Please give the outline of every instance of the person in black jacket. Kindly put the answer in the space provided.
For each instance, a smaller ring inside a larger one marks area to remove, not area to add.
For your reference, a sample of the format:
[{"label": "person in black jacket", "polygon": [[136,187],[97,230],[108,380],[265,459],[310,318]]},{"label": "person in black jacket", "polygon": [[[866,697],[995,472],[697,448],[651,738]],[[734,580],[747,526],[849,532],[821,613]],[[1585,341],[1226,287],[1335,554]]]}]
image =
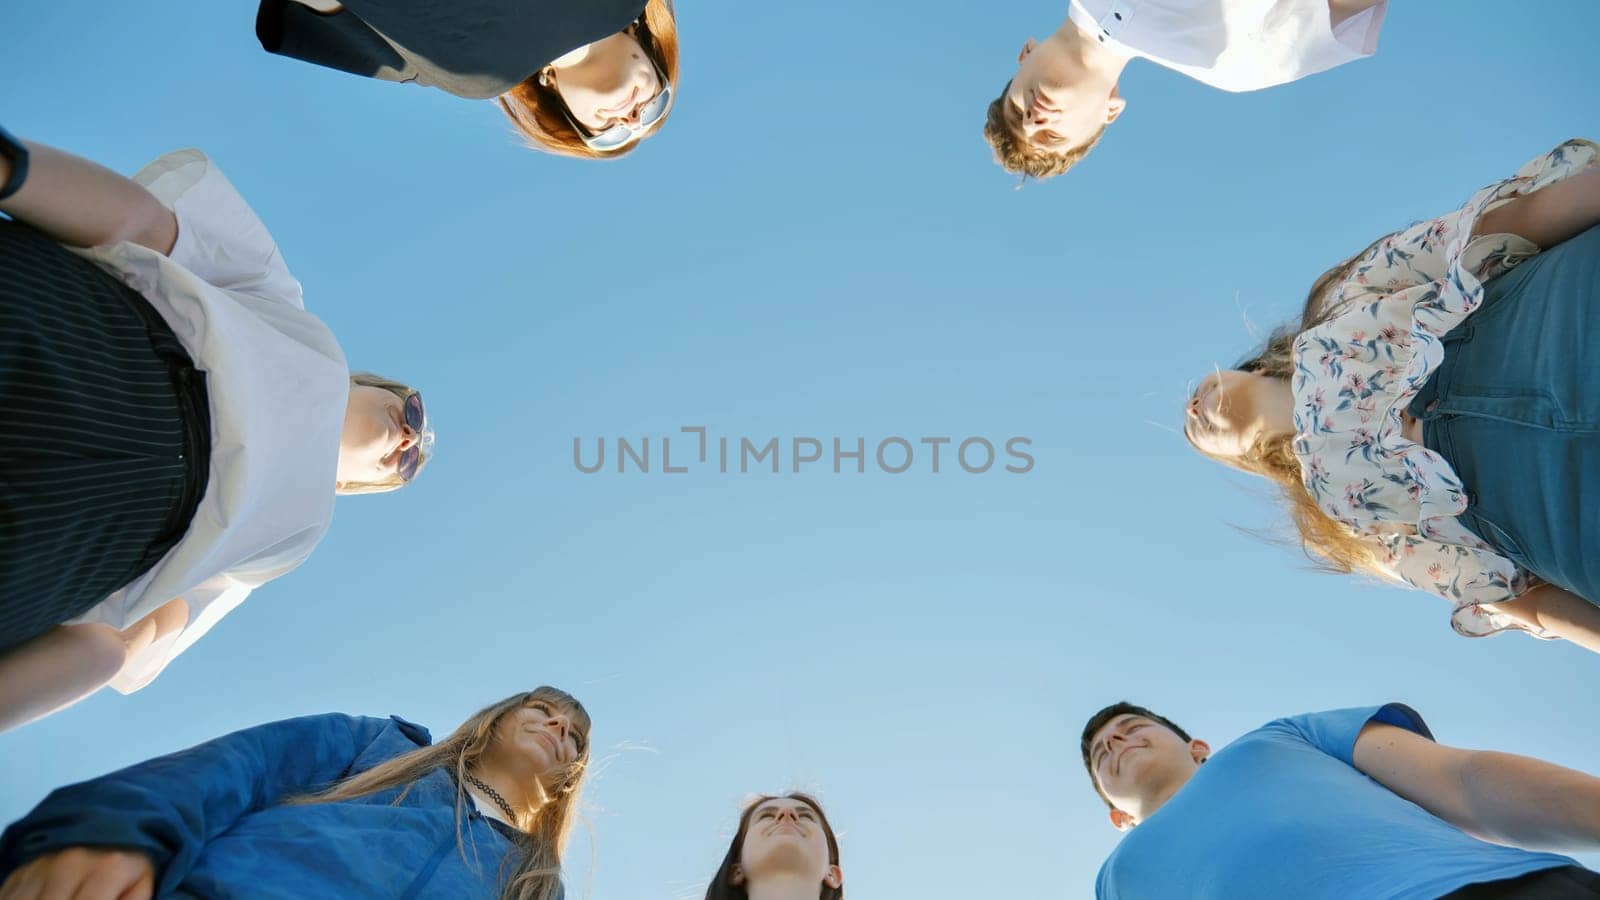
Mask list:
[{"label": "person in black jacket", "polygon": [[675,15],[669,0],[346,0],[261,0],[256,23],[257,36],[266,51],[367,77],[432,86],[468,100],[494,98],[518,130],[535,149],[582,158],[611,158],[625,154],[660,128],[673,104],[678,71],[678,42]]}]

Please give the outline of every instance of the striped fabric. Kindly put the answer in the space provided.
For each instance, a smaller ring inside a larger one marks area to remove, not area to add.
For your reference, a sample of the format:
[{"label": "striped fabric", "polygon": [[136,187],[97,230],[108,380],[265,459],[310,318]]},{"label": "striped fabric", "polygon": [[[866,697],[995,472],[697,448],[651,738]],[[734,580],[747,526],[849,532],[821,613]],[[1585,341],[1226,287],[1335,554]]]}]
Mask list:
[{"label": "striped fabric", "polygon": [[100,269],[25,225],[0,219],[0,527],[0,651],[82,613],[153,565],[182,536],[203,488],[209,453],[209,427],[201,373],[194,372],[180,343],[144,299]]}]

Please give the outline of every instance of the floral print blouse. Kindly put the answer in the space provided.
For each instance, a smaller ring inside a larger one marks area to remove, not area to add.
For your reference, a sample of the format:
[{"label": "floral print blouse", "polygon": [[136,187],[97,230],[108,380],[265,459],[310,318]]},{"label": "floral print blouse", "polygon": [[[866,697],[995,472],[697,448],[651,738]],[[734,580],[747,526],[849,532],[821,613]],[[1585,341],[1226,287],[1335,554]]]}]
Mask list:
[{"label": "floral print blouse", "polygon": [[1511,600],[1534,585],[1533,575],[1495,552],[1455,518],[1467,507],[1466,491],[1442,456],[1403,436],[1403,411],[1443,360],[1442,337],[1480,306],[1486,282],[1540,251],[1533,243],[1511,234],[1471,235],[1478,218],[1507,201],[1583,171],[1600,160],[1600,146],[1574,139],[1529,162],[1514,177],[1481,190],[1461,209],[1393,234],[1370,251],[1332,295],[1337,316],[1299,335],[1294,346],[1295,449],[1307,488],[1325,512],[1374,544],[1389,573],[1417,588],[1432,592],[1453,602],[1452,627],[1462,635],[1477,637],[1524,626],[1485,605]]}]

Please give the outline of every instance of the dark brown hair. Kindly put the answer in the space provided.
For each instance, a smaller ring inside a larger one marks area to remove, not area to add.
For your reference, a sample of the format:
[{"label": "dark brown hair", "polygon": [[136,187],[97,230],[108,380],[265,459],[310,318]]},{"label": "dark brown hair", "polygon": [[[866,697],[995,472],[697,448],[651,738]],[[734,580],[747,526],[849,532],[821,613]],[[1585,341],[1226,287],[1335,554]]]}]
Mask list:
[{"label": "dark brown hair", "polygon": [[1104,123],[1086,142],[1062,151],[1048,151],[1032,146],[1013,129],[1006,116],[1006,95],[1012,85],[1009,80],[1002,89],[1000,96],[989,105],[983,132],[985,139],[993,150],[996,161],[1008,172],[1038,179],[1050,178],[1065,172],[1078,162],[1094,148],[1103,136],[1109,123]]},{"label": "dark brown hair", "polygon": [[[733,872],[740,863],[744,841],[754,813],[761,804],[776,799],[790,799],[799,801],[811,807],[817,814],[827,841],[830,865],[838,866],[840,858],[839,847],[835,834],[819,802],[812,796],[797,791],[782,795],[762,795],[750,802],[742,813],[736,833],[724,859],[713,878],[705,895],[705,900],[749,900],[745,886],[733,884]],[[844,890],[842,886],[835,888],[824,884],[819,887],[819,900],[844,900]]]},{"label": "dark brown hair", "polygon": [[1094,774],[1090,761],[1092,743],[1095,735],[1112,720],[1124,715],[1133,715],[1148,719],[1166,727],[1186,743],[1193,740],[1189,733],[1172,721],[1146,708],[1123,700],[1103,708],[1090,717],[1083,729],[1080,742],[1080,747],[1084,766],[1097,793],[1108,806],[1114,809],[1114,805],[1104,792]]}]

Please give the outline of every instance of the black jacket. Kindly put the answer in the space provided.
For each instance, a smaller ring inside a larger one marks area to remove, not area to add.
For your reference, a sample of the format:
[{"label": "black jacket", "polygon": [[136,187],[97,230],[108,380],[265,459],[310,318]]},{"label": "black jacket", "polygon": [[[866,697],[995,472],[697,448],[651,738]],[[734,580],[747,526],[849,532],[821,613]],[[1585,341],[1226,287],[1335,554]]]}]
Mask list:
[{"label": "black jacket", "polygon": [[492,98],[508,91],[553,60],[574,49],[623,30],[641,15],[646,0],[344,0],[342,12],[326,16],[292,0],[261,0],[256,25],[257,37],[267,51],[363,76],[431,86],[468,99]]}]

